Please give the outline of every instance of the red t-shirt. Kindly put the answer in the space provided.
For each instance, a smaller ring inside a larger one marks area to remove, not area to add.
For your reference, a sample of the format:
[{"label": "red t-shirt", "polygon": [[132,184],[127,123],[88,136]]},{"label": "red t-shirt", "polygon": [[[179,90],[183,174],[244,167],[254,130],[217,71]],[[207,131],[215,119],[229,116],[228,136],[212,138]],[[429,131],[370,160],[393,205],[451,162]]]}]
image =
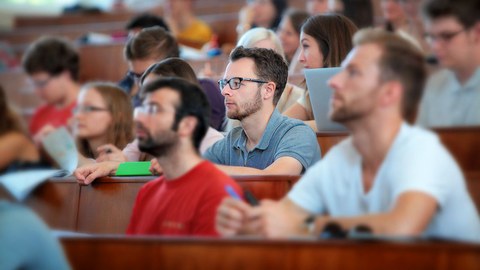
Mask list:
[{"label": "red t-shirt", "polygon": [[147,183],[141,188],[137,196],[133,211],[127,231],[127,234],[145,235],[149,234],[164,235],[186,235],[209,236],[218,236],[215,227],[215,217],[217,208],[224,197],[229,196],[225,188],[228,185],[232,186],[240,196],[243,196],[241,189],[234,180],[216,168],[213,164],[208,161],[203,161],[191,170],[179,178],[172,180],[166,180],[163,176]]},{"label": "red t-shirt", "polygon": [[74,101],[72,104],[64,108],[58,109],[54,106],[50,105],[45,105],[38,108],[32,117],[30,122],[29,129],[31,135],[35,135],[39,131],[45,126],[49,124],[56,128],[67,125],[68,121],[73,115],[72,111],[76,104]]}]

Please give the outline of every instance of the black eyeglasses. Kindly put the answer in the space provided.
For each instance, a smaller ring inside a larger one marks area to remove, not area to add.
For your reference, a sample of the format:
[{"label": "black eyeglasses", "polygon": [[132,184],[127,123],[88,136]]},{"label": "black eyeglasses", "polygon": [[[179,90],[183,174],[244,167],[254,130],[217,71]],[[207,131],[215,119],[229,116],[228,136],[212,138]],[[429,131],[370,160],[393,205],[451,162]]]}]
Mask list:
[{"label": "black eyeglasses", "polygon": [[33,80],[31,81],[34,87],[38,89],[41,89],[45,87],[50,81],[50,80],[54,78],[54,76],[51,76],[46,79],[42,80]]},{"label": "black eyeglasses", "polygon": [[223,90],[226,85],[228,84],[231,90],[236,90],[240,88],[242,84],[243,80],[244,81],[259,83],[267,83],[269,82],[257,79],[247,78],[237,77],[233,77],[229,79],[222,79],[218,81],[218,83],[220,90]]},{"label": "black eyeglasses", "polygon": [[73,114],[86,113],[86,114],[94,112],[105,111],[109,111],[108,109],[104,108],[102,108],[94,106],[77,106],[72,110]]},{"label": "black eyeglasses", "polygon": [[139,82],[143,74],[143,72],[141,73],[136,73],[132,71],[128,71],[127,74],[127,76],[133,79],[134,81]]},{"label": "black eyeglasses", "polygon": [[425,35],[424,36],[427,41],[427,42],[431,43],[436,41],[444,43],[447,43],[451,41],[454,37],[463,32],[467,30],[468,29],[461,29],[457,31],[447,32],[442,32],[437,34],[429,33],[425,33]]}]

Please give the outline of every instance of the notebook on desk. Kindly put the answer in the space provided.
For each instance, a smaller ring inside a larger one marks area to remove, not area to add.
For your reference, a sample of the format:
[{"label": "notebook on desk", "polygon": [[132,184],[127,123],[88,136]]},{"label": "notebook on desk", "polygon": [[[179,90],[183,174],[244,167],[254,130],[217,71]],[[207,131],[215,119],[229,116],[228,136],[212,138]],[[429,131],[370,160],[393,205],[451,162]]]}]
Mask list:
[{"label": "notebook on desk", "polygon": [[304,70],[307,85],[310,96],[310,100],[318,132],[329,131],[346,131],[346,128],[340,124],[332,121],[329,117],[330,103],[330,99],[332,95],[332,90],[327,83],[329,79],[341,70],[341,68],[338,67],[334,68],[329,68],[307,69]]}]

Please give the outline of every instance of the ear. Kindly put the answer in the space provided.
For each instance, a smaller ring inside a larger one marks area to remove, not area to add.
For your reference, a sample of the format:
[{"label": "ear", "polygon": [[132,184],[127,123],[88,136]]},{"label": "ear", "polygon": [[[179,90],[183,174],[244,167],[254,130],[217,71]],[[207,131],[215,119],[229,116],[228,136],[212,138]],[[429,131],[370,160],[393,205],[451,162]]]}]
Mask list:
[{"label": "ear", "polygon": [[265,84],[264,99],[273,99],[273,98],[275,94],[276,84],[273,82],[269,82]]},{"label": "ear", "polygon": [[393,104],[399,104],[399,106],[401,106],[401,102],[403,90],[403,86],[399,81],[393,80],[385,83],[384,84],[382,88],[380,99],[380,103],[382,107],[388,107],[392,105]]},{"label": "ear", "polygon": [[192,116],[186,116],[180,121],[178,129],[178,134],[182,137],[190,137],[193,133],[197,124],[198,121],[196,117]]},{"label": "ear", "polygon": [[472,31],[474,35],[475,41],[478,43],[476,44],[480,44],[480,22],[478,22],[472,27]]}]

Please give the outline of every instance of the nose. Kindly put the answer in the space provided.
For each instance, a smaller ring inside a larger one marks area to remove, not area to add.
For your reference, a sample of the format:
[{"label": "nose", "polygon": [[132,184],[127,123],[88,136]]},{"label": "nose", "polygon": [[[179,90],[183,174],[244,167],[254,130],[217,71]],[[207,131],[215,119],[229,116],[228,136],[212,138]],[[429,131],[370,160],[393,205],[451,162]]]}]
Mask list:
[{"label": "nose", "polygon": [[221,90],[221,94],[224,96],[231,96],[231,91],[232,91],[229,85],[230,84],[226,84],[222,89],[219,90]]},{"label": "nose", "polygon": [[341,84],[341,76],[343,72],[344,71],[340,71],[340,72],[331,77],[328,81],[328,85],[333,91],[337,91],[339,88]]},{"label": "nose", "polygon": [[304,50],[305,49],[301,48],[300,53],[298,57],[299,57],[299,62],[302,63],[306,63],[306,59],[305,55]]}]

